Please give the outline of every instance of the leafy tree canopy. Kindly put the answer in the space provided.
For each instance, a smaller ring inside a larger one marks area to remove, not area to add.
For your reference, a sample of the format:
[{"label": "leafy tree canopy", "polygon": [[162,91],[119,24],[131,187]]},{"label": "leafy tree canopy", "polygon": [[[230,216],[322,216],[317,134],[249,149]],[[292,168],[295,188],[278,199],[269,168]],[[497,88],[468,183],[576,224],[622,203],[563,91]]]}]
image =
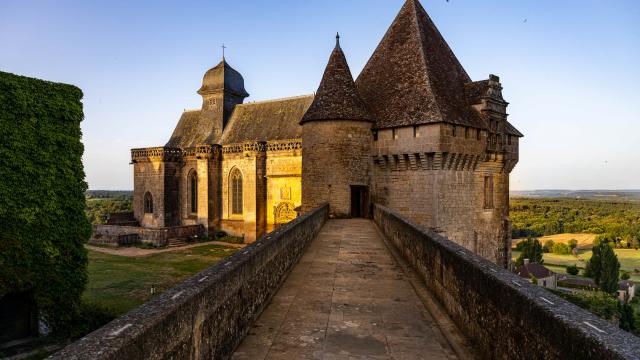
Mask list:
[{"label": "leafy tree canopy", "polygon": [[516,263],[517,266],[521,266],[524,262],[525,259],[529,259],[530,262],[535,262],[541,264],[544,262],[543,257],[543,249],[541,244],[539,240],[534,238],[529,238],[529,239],[522,241],[522,251],[519,257],[517,258]]},{"label": "leafy tree canopy", "polygon": [[587,263],[585,270],[585,276],[591,277],[600,288],[603,291],[610,294],[616,292],[618,288],[620,264],[616,255],[610,245],[606,242],[602,242],[592,248],[592,257]]}]

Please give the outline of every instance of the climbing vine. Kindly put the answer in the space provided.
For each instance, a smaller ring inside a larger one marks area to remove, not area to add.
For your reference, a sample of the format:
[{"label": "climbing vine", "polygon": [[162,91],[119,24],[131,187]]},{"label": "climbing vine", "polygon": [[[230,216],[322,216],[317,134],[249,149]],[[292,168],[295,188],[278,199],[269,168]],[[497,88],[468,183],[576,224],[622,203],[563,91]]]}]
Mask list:
[{"label": "climbing vine", "polygon": [[83,119],[82,91],[74,86],[49,82],[0,72],[0,297],[13,292],[29,292],[33,297],[42,317],[54,331],[61,330],[77,315],[86,280],[87,255],[83,245],[90,235],[91,229],[84,211],[86,186],[82,161],[83,149],[80,124]]}]

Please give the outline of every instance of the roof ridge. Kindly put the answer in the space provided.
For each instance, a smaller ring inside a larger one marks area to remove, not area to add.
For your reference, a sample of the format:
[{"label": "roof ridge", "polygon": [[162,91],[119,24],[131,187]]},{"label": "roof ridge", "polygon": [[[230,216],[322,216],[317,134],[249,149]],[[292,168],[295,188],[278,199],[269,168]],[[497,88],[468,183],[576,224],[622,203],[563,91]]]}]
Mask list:
[{"label": "roof ridge", "polygon": [[235,106],[239,107],[256,104],[261,104],[265,103],[276,102],[292,100],[310,97],[314,97],[314,94],[307,94],[305,95],[300,95],[287,97],[271,99],[261,100],[257,101],[253,101],[241,104]]},{"label": "roof ridge", "polygon": [[[430,68],[425,54],[424,47],[422,40],[424,33],[419,21],[418,14],[418,5],[416,0],[407,0],[407,2],[411,2],[412,8],[413,8],[414,24],[420,37],[419,46],[419,53],[421,58],[424,65],[427,70],[427,75],[425,79],[426,83],[425,85],[431,89],[432,87],[431,80],[429,76]],[[441,110],[437,100],[434,104],[438,114],[441,119],[444,118]],[[435,93],[433,96],[435,97]]]},{"label": "roof ridge", "polygon": [[377,128],[384,128],[442,122],[482,128],[487,127],[468,101],[464,84],[472,81],[419,0],[406,0],[355,82],[358,93],[375,120]]}]

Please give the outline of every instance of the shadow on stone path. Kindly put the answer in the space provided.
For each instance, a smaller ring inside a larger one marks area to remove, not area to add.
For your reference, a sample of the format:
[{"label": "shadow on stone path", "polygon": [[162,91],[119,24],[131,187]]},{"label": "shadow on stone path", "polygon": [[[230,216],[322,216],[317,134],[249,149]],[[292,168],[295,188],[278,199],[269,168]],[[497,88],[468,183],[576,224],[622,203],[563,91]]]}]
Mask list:
[{"label": "shadow on stone path", "polygon": [[437,325],[417,295],[409,281],[386,247],[373,221],[364,219],[329,220],[292,271],[281,288],[261,315],[234,355],[234,359],[458,359]]}]

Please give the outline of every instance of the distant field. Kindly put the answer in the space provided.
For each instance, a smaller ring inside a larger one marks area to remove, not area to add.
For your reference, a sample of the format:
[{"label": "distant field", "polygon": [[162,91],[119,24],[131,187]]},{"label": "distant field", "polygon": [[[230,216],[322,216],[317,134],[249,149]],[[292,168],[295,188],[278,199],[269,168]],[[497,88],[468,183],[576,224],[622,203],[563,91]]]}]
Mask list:
[{"label": "distant field", "polygon": [[[547,253],[543,254],[544,265],[556,272],[561,273],[566,273],[565,266],[576,265],[582,269],[586,266],[586,262],[591,258],[592,254],[591,250],[582,249],[578,251],[578,256],[570,255],[562,255]],[[616,249],[614,250],[621,264],[621,270],[627,271],[632,273],[632,280],[636,281],[640,281],[640,273],[633,273],[636,269],[640,270],[640,250],[628,249]],[[515,260],[521,253],[517,251],[512,251],[512,258]]]},{"label": "distant field", "polygon": [[126,257],[89,251],[88,282],[83,297],[86,300],[113,308],[118,314],[122,314],[143,303],[151,297],[150,290],[153,285],[156,290],[156,294],[169,288],[186,278],[216,263],[237,251],[233,248],[215,245],[203,245],[203,246],[172,252],[163,253],[142,257]]},{"label": "distant field", "polygon": [[[578,240],[578,248],[587,249],[591,249],[593,242],[597,235],[595,234],[573,233],[563,233],[565,234],[547,235],[549,236],[537,237],[543,245],[549,240],[552,240],[556,243],[568,243],[572,239]],[[512,245],[514,248],[518,241],[525,240],[525,238],[518,239],[514,239]]]}]

